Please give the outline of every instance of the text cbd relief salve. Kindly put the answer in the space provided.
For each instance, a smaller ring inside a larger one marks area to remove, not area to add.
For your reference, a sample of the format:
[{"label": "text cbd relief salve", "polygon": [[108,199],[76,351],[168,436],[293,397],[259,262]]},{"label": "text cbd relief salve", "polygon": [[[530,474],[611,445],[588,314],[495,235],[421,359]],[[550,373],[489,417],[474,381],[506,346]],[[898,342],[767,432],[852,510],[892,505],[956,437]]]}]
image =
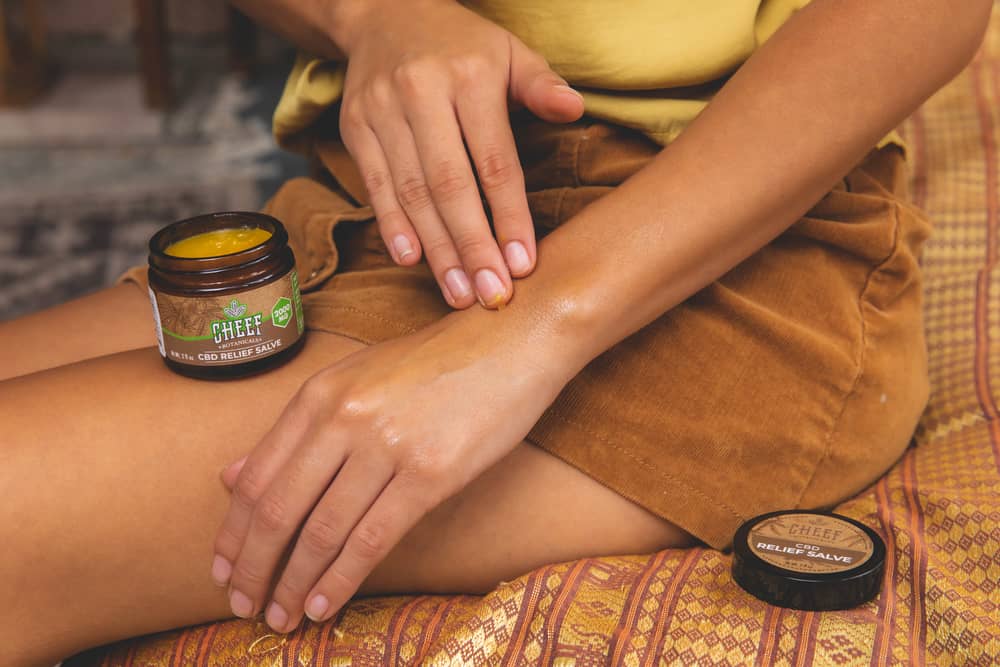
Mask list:
[{"label": "text cbd relief salve", "polygon": [[149,286],[160,353],[168,367],[182,375],[210,379],[236,378],[270,369],[292,358],[303,345],[304,321],[297,276],[286,230],[278,220],[263,214],[244,212],[226,212],[202,215],[171,224],[155,234],[149,242]]}]

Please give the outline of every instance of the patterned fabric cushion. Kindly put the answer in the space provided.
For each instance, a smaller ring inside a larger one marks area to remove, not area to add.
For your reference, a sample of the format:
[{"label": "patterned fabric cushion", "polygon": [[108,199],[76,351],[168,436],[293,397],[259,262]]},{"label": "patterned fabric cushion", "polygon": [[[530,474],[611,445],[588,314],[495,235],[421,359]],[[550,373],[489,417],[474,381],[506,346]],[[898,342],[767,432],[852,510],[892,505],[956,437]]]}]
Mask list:
[{"label": "patterned fabric cushion", "polygon": [[307,624],[287,637],[274,635],[260,622],[235,620],[139,638],[77,657],[68,665],[217,665],[522,664],[883,665],[887,664],[994,665],[1000,655],[1000,269],[1000,14],[996,13],[984,47],[973,64],[901,127],[911,147],[912,196],[936,224],[925,252],[926,320],[933,396],[911,447],[887,476],[836,510],[870,525],[885,538],[889,552],[883,592],[874,601],[850,611],[819,613],[774,608],[745,594],[729,578],[730,556],[710,549],[668,550],[646,556],[588,559],[546,566],[502,585],[485,596],[401,596],[354,600],[326,625]]}]

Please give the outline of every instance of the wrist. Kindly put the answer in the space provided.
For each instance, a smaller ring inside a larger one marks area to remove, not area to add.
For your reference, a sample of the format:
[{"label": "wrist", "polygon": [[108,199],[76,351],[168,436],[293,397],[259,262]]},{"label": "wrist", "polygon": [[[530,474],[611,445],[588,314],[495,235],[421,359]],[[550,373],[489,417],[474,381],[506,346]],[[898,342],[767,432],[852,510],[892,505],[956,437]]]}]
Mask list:
[{"label": "wrist", "polygon": [[368,12],[377,11],[382,3],[376,0],[325,0],[324,12],[326,19],[324,23],[328,37],[344,55],[348,56],[358,33],[358,27]]},{"label": "wrist", "polygon": [[324,0],[326,17],[327,35],[342,52],[349,57],[359,39],[364,37],[375,28],[375,23],[378,17],[397,14],[403,9],[420,11],[419,5],[436,4],[454,4],[456,0],[409,0],[405,3],[399,3],[394,0]]},{"label": "wrist", "polygon": [[503,346],[516,349],[516,357],[525,361],[530,366],[543,369],[564,385],[577,374],[594,358],[604,351],[595,335],[598,316],[591,304],[581,295],[569,290],[552,290],[553,284],[527,278],[516,282],[514,296],[505,308],[497,310],[486,309],[477,305],[460,312],[480,320],[484,330],[490,331]]}]

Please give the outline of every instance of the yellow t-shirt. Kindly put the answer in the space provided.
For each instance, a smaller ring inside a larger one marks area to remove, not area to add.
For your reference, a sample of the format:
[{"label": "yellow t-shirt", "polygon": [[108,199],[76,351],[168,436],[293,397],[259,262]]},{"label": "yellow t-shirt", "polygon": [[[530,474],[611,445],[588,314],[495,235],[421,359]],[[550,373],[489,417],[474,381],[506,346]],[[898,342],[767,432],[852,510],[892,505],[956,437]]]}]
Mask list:
[{"label": "yellow t-shirt", "polygon": [[[462,4],[513,33],[529,47],[543,55],[555,71],[583,94],[587,115],[639,130],[663,146],[670,142],[699,114],[724,81],[796,11],[810,0],[632,0],[625,3],[606,0],[463,0]],[[303,149],[308,129],[322,113],[341,97],[346,64],[299,54],[273,118],[273,131],[281,146]],[[895,131],[878,142],[904,145]]]}]

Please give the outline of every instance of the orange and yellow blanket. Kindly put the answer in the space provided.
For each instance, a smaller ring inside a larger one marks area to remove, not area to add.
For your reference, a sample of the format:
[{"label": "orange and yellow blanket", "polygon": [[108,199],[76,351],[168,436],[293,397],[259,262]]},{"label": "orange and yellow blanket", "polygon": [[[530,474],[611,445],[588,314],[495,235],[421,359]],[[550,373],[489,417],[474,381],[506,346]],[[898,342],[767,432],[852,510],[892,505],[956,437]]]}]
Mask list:
[{"label": "orange and yellow blanket", "polygon": [[668,550],[644,556],[587,559],[542,567],[481,596],[402,596],[354,600],[326,625],[307,624],[287,637],[271,634],[261,622],[233,620],[132,640],[73,659],[70,666],[291,665],[674,665],[1000,665],[1000,399],[1000,234],[1000,15],[996,14],[976,61],[901,127],[910,147],[911,194],[936,225],[923,259],[926,278],[925,323],[931,363],[932,398],[910,449],[884,478],[836,510],[870,525],[885,538],[889,552],[883,590],[876,600],[850,611],[819,613],[776,609],[747,595],[729,578],[730,556],[710,549]]}]

